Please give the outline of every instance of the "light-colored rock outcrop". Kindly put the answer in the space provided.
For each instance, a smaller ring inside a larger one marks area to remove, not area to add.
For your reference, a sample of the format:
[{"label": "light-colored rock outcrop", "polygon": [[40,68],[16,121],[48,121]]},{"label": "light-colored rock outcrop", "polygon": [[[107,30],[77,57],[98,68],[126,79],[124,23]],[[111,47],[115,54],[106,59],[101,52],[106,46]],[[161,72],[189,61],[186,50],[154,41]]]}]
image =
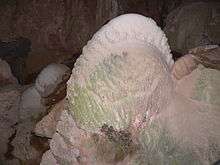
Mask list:
[{"label": "light-colored rock outcrop", "polygon": [[36,90],[35,86],[32,86],[24,91],[21,98],[21,102],[19,107],[19,111],[20,115],[19,116],[21,120],[30,119],[36,120],[37,119],[46,113],[46,109],[45,106],[42,105],[41,101],[41,97],[37,90]]},{"label": "light-colored rock outcrop", "polygon": [[36,81],[35,85],[37,90],[41,96],[42,97],[47,97],[53,93],[54,93],[57,88],[57,86],[65,81],[67,81],[69,77],[70,73],[70,69],[64,65],[60,64],[50,64],[42,70],[40,74],[38,76],[36,80]]},{"label": "light-colored rock outcrop", "polygon": [[52,109],[51,107],[49,114],[45,116],[42,120],[37,123],[34,131],[37,136],[45,137],[50,138],[52,138],[53,134],[55,133],[57,124],[60,118],[60,116],[62,112],[64,109],[64,101],[60,101],[60,102],[56,104]]}]

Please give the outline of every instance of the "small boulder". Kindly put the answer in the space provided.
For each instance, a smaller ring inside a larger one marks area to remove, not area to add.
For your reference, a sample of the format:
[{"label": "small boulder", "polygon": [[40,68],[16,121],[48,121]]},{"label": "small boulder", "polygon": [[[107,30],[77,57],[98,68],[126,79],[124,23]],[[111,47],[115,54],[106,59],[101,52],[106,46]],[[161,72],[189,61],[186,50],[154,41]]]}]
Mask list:
[{"label": "small boulder", "polygon": [[62,102],[57,103],[51,110],[49,114],[42,119],[42,120],[37,123],[34,131],[37,136],[45,137],[50,138],[52,138],[53,135],[56,131],[56,126],[60,118],[61,113],[64,109],[64,101],[60,101]]},{"label": "small boulder", "polygon": [[64,82],[64,81],[66,82],[69,78],[71,72],[69,68],[67,66],[60,64],[51,64],[44,68],[37,78],[36,81],[35,85],[38,92],[40,93],[41,97],[45,97],[44,98],[49,96],[57,90],[58,85]]},{"label": "small boulder", "polygon": [[20,115],[19,116],[21,120],[24,120],[30,118],[35,119],[37,119],[47,112],[46,111],[45,105],[44,107],[41,102],[41,97],[40,95],[34,86],[33,86],[24,91],[21,98],[21,102],[19,107],[19,111]]}]

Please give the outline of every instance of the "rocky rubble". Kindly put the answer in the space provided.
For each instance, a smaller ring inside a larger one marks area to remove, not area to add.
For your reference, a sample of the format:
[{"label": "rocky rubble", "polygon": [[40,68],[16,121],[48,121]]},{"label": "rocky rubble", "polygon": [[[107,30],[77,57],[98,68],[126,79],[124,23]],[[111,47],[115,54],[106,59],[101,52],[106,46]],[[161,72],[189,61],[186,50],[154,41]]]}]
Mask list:
[{"label": "rocky rubble", "polygon": [[[58,104],[54,105],[65,97],[66,93],[66,82],[70,75],[70,69],[64,65],[58,64],[52,64],[45,68],[39,76],[35,84],[24,86],[20,86],[15,80],[10,71],[10,68],[6,62],[1,61],[3,65],[1,65],[2,69],[0,71],[1,78],[0,95],[0,119],[1,123],[0,130],[1,131],[0,140],[1,147],[0,154],[0,164],[5,164],[16,165],[21,163],[30,164],[39,164],[43,153],[48,149],[48,138],[51,138],[55,131],[57,121],[58,121],[62,110]],[[43,120],[37,124],[36,131],[37,136],[33,134],[37,122],[42,119]],[[41,118],[49,113],[44,119]],[[44,84],[40,87],[39,83]],[[45,103],[45,99],[48,101]]]}]

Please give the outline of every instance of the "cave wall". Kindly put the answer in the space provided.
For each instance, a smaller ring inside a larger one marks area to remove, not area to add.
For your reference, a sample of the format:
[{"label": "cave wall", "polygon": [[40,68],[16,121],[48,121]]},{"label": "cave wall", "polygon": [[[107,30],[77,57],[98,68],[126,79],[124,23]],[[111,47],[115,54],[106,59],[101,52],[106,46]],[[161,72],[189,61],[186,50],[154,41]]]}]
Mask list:
[{"label": "cave wall", "polygon": [[[9,41],[20,36],[25,37],[30,39],[32,43],[32,48],[26,61],[26,71],[28,76],[38,72],[47,65],[52,62],[61,62],[67,59],[72,58],[78,54],[80,54],[82,48],[90,38],[94,32],[98,30],[105,23],[118,15],[125,13],[137,13],[151,17],[162,27],[164,26],[164,21],[168,13],[175,8],[183,3],[182,0],[110,0],[52,0],[0,0],[0,39],[4,41]],[[190,0],[183,2],[186,3],[190,1]]]}]

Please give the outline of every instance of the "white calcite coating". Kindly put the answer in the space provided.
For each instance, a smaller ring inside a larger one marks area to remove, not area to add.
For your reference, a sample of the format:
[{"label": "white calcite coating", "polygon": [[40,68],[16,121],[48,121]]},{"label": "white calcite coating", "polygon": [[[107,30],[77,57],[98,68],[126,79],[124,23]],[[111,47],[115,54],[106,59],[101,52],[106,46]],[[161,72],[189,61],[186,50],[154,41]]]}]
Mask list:
[{"label": "white calcite coating", "polygon": [[[99,63],[103,61],[103,59],[108,58],[112,54],[121,53],[121,48],[125,50],[131,46],[129,45],[135,45],[147,47],[155,49],[161,53],[154,54],[154,56],[158,56],[167,68],[170,69],[172,68],[174,62],[172,58],[171,51],[167,41],[167,39],[163,31],[158,27],[153,19],[137,14],[126,14],[120,16],[113,19],[105,25],[98,31],[94,34],[92,38],[83,49],[82,55],[77,61],[74,68],[75,72],[79,75],[80,83],[84,83],[81,81],[80,74],[86,77],[92,72],[94,71],[94,66]],[[85,65],[87,68],[84,73],[80,68],[80,71],[78,65]]]},{"label": "white calcite coating", "polygon": [[172,80],[170,75],[170,69],[173,63],[166,37],[162,31],[152,19],[136,14],[127,14],[118,17],[112,20],[97,32],[83,49],[83,52],[75,64],[71,77],[68,83],[67,97],[69,101],[71,111],[78,125],[83,129],[96,132],[105,123],[119,129],[127,128],[135,120],[143,121],[146,118],[150,119],[153,114],[159,112],[165,108],[170,101],[172,88]]},{"label": "white calcite coating", "polygon": [[47,67],[43,69],[37,78],[36,81],[35,85],[37,90],[40,94],[42,97],[46,97],[53,93],[56,89],[59,84],[63,82],[63,77],[65,77],[65,74],[69,74],[70,70],[68,67],[62,64],[51,64],[47,66]]}]

